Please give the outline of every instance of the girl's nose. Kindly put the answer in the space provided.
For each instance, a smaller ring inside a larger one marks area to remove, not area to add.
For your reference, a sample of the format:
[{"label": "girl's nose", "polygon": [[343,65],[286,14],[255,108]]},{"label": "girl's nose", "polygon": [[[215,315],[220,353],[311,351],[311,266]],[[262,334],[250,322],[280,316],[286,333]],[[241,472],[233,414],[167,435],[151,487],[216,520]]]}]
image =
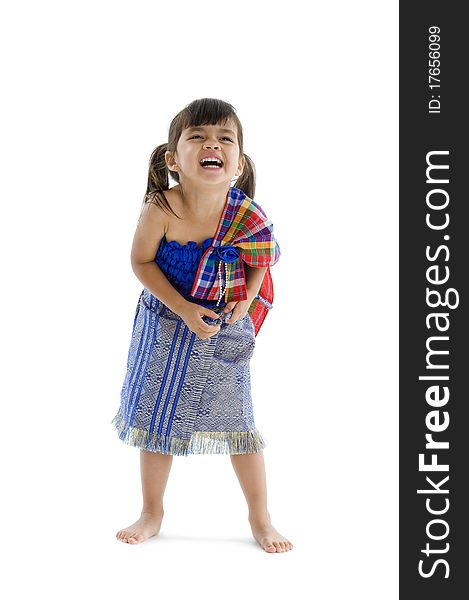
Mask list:
[{"label": "girl's nose", "polygon": [[216,143],[212,144],[206,143],[202,146],[206,149],[219,148],[220,146]]}]

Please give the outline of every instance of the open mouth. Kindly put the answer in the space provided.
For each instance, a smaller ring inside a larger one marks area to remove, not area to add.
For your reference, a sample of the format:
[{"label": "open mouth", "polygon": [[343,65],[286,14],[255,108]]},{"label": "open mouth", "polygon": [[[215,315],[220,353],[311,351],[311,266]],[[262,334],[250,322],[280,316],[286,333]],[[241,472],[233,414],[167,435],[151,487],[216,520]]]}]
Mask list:
[{"label": "open mouth", "polygon": [[204,168],[209,169],[218,169],[222,168],[223,164],[223,160],[222,162],[221,159],[215,158],[205,158],[200,161],[200,165]]}]

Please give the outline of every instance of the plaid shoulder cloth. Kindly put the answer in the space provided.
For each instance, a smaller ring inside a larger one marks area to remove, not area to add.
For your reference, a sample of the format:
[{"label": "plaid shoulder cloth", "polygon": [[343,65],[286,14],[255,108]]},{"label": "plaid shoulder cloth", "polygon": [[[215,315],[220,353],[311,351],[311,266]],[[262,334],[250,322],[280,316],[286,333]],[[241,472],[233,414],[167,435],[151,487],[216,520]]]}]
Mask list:
[{"label": "plaid shoulder cloth", "polygon": [[267,267],[259,292],[252,302],[248,310],[254,325],[256,336],[272,304],[274,295],[273,283],[269,267],[275,264],[280,257],[280,249],[273,233],[273,225],[259,205],[241,190],[232,186],[228,191],[226,201],[213,242],[202,255],[190,295],[195,298],[217,300],[219,305],[224,295],[225,302],[236,301],[248,299],[243,261],[251,267]]}]

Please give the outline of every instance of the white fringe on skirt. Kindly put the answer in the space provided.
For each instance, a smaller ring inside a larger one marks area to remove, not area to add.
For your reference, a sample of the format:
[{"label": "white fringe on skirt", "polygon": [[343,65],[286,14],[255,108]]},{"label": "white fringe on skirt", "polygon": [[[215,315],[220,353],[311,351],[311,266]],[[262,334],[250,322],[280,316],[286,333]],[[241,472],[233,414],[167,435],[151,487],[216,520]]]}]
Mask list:
[{"label": "white fringe on skirt", "polygon": [[119,411],[112,421],[112,423],[118,432],[121,440],[130,445],[149,451],[172,455],[205,454],[247,454],[256,453],[265,448],[266,443],[257,429],[249,431],[219,432],[209,432],[199,431],[193,432],[190,439],[182,439],[171,436],[159,435],[154,432],[151,436],[148,431],[131,426],[125,429],[125,422]]}]

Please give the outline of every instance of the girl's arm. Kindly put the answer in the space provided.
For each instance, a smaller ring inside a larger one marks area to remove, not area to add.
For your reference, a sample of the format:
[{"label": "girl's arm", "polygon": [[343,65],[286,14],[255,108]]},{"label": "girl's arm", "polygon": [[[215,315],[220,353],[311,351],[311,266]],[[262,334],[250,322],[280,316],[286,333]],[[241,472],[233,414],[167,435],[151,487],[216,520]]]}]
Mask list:
[{"label": "girl's arm", "polygon": [[163,272],[154,260],[162,238],[167,228],[167,218],[165,213],[152,202],[145,205],[139,219],[133,241],[131,253],[131,263],[133,271],[141,283],[156,297],[178,315],[187,302],[183,297],[170,283]]},{"label": "girl's arm", "polygon": [[252,301],[258,293],[262,283],[262,281],[267,270],[267,267],[252,267],[244,263],[243,266],[245,271],[248,300]]}]

